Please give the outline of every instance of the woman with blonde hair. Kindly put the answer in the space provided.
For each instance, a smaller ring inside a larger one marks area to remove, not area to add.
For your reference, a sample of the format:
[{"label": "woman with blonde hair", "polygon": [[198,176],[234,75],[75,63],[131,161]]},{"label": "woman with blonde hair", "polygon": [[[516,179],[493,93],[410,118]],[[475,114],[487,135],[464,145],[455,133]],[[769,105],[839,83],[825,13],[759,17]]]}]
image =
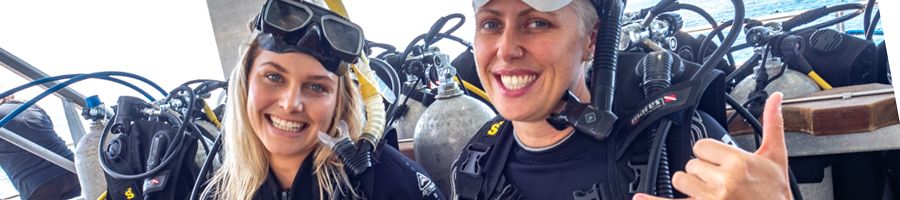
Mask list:
[{"label": "woman with blonde hair", "polygon": [[[781,93],[773,94],[766,104],[764,119],[765,137],[757,153],[749,153],[725,143],[731,138],[709,113],[699,112],[689,122],[671,126],[670,140],[666,141],[670,168],[659,169],[672,174],[671,179],[642,179],[653,172],[646,172],[651,139],[646,134],[636,139],[634,145],[627,143],[628,132],[616,130],[606,138],[598,139],[595,134],[566,125],[562,127],[550,123],[548,118],[560,111],[567,102],[560,98],[568,94],[579,103],[603,96],[593,96],[587,85],[587,68],[595,60],[616,60],[615,55],[595,54],[597,48],[611,50],[616,41],[600,41],[597,35],[619,32],[617,24],[602,29],[604,20],[598,13],[616,14],[616,0],[472,0],[475,16],[474,55],[479,79],[500,116],[492,120],[473,138],[454,164],[454,198],[463,199],[662,199],[639,192],[647,186],[671,186],[675,188],[651,188],[660,191],[655,195],[696,199],[791,199],[780,106]],[[620,69],[607,75],[617,84],[615,107],[620,122],[628,119],[641,108],[628,106],[644,100],[627,95],[641,91],[627,89],[622,82],[632,75],[634,64],[619,63]],[[585,117],[585,124],[600,121]],[[600,70],[592,73],[606,73]]]},{"label": "woman with blonde hair", "polygon": [[360,27],[315,3],[287,0],[270,0],[263,7],[253,26],[252,40],[244,52],[239,66],[235,68],[230,79],[224,125],[224,162],[207,184],[202,196],[206,199],[442,199],[443,197],[420,166],[402,155],[390,146],[378,144],[367,144],[375,149],[362,148],[364,143],[359,137],[363,123],[360,102],[361,96],[349,73],[348,65],[355,62],[360,55],[364,39]]}]

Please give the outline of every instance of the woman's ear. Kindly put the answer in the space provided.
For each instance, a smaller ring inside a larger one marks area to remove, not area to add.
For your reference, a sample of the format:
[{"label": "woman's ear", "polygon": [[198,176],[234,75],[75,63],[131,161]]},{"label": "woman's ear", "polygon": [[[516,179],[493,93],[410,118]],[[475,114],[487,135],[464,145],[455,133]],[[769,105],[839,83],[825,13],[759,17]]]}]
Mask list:
[{"label": "woman's ear", "polygon": [[589,61],[593,59],[594,54],[596,46],[596,42],[598,32],[599,24],[595,24],[590,30],[591,30],[589,35],[588,36],[588,40],[589,42],[585,44],[584,50],[583,61]]}]

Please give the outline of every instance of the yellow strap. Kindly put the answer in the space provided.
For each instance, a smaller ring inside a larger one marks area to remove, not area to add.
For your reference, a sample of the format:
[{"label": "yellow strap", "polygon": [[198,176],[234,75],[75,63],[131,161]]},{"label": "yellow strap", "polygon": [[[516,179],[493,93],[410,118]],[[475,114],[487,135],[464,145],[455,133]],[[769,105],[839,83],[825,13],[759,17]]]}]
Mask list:
[{"label": "yellow strap", "polygon": [[[364,98],[364,99],[372,96],[379,95],[379,94],[375,88],[371,83],[364,75],[357,73],[357,75],[360,85],[360,90],[361,94]],[[358,71],[357,66],[353,64],[352,68],[353,67],[355,71]]]},{"label": "yellow strap", "polygon": [[832,86],[815,72],[816,71],[810,71],[807,75],[814,81],[824,90],[828,90],[832,89]]},{"label": "yellow strap", "polygon": [[325,0],[326,4],[329,6],[330,10],[334,12],[339,14],[348,19],[350,18],[347,12],[345,7],[342,2],[342,0]]},{"label": "yellow strap", "polygon": [[107,192],[104,191],[97,199],[98,200],[105,200],[107,197]]},{"label": "yellow strap", "polygon": [[458,82],[461,82],[466,89],[484,99],[490,101],[489,97],[487,96],[485,92],[476,86],[464,80],[461,80],[456,77],[455,77],[452,79]]},{"label": "yellow strap", "polygon": [[221,124],[214,112],[212,110],[207,103],[204,102],[204,108],[203,108],[206,115],[216,126],[217,128],[221,128]]}]

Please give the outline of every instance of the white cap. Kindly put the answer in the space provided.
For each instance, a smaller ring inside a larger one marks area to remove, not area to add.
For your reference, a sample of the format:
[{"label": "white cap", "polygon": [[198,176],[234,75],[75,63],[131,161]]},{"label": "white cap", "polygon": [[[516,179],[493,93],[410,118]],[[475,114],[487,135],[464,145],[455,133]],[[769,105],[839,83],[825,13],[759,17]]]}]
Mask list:
[{"label": "white cap", "polygon": [[[571,3],[574,0],[520,0],[538,11],[545,12],[549,12],[557,10]],[[488,3],[491,0],[473,0],[473,8],[476,10],[481,7]]]}]

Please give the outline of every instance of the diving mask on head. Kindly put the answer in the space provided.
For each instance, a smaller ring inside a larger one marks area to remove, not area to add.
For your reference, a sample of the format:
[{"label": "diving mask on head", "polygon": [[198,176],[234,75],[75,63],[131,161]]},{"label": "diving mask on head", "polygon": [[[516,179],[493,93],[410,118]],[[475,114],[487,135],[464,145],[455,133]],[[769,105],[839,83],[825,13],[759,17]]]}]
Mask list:
[{"label": "diving mask on head", "polygon": [[[559,9],[571,3],[574,0],[523,0],[521,1],[538,11],[545,12],[551,12]],[[481,7],[488,3],[491,0],[473,0],[473,7],[477,10]]]},{"label": "diving mask on head", "polygon": [[298,52],[311,55],[321,62],[328,71],[342,76],[347,69],[340,68],[342,62],[355,63],[361,54],[364,40],[362,30],[359,26],[336,13],[308,2],[293,0],[269,0],[264,6],[256,20],[255,29],[263,33],[256,40],[263,49],[279,53]]}]

